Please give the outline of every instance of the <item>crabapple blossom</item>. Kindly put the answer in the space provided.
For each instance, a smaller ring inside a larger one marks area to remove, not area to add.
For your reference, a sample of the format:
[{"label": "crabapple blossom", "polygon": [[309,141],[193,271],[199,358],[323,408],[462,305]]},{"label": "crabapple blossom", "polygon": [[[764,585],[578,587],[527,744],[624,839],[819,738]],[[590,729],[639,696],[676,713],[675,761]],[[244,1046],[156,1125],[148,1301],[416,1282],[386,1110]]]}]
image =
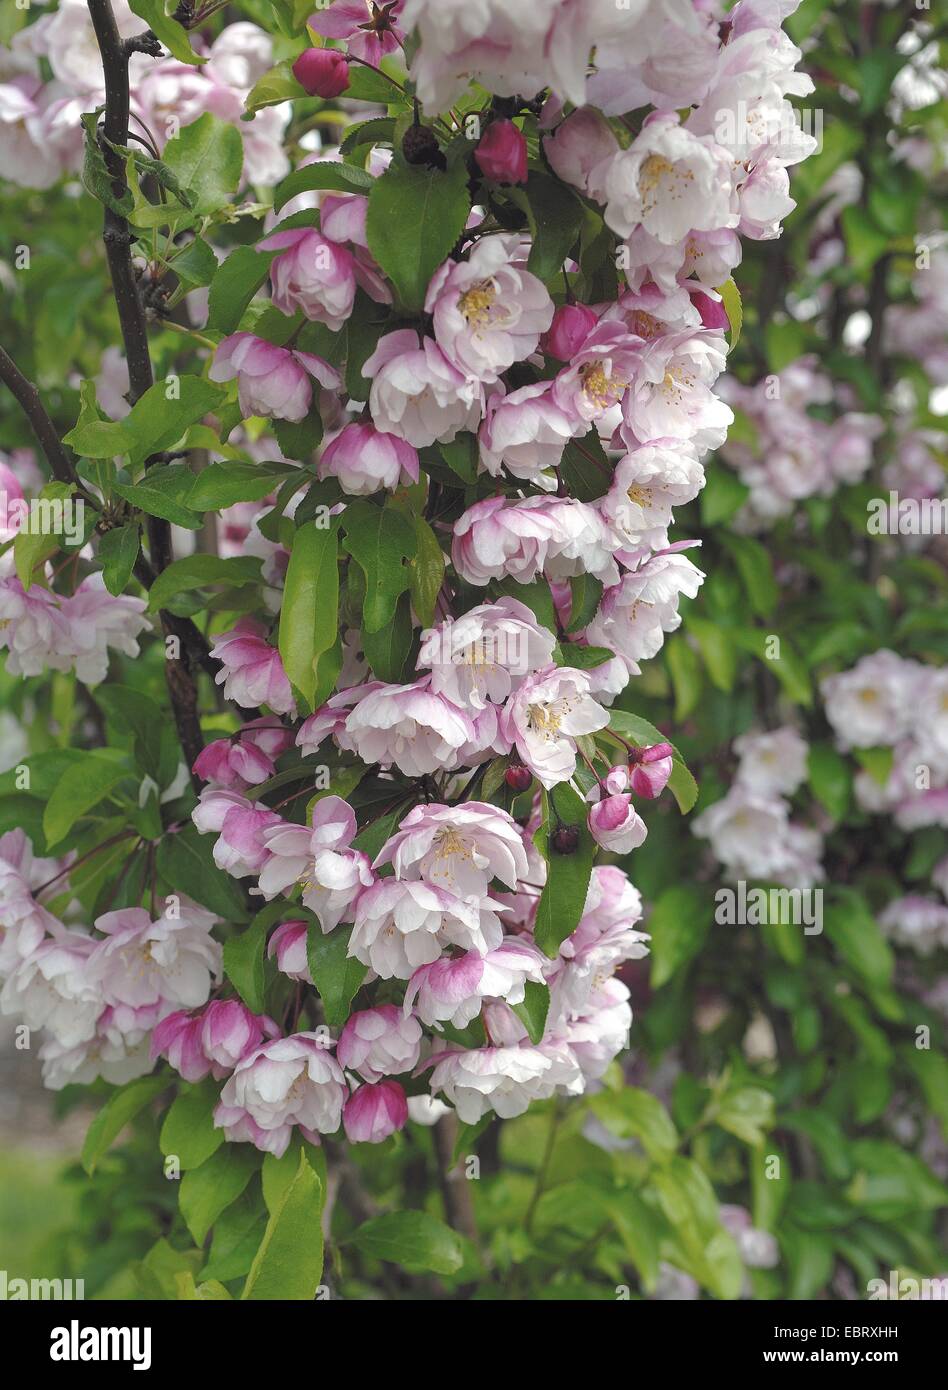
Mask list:
[{"label": "crabapple blossom", "polygon": [[367,6],[364,0],[333,0],[330,5],[320,8],[308,18],[307,25],[314,32],[332,39],[345,39],[348,52],[374,67],[378,66],[382,58],[397,51],[406,35],[399,22],[404,0],[387,0]]},{"label": "crabapple blossom", "polygon": [[270,268],[273,304],[289,317],[299,310],[311,321],[325,323],[333,332],[341,329],[351,314],[355,297],[356,285],[353,258],[349,251],[310,228],[299,228],[275,233],[258,244],[263,251],[279,251]]},{"label": "crabapple blossom", "polygon": [[520,829],[507,812],[490,804],[468,801],[453,807],[435,804],[414,807],[401,821],[398,831],[385,842],[375,861],[375,868],[391,862],[399,880],[421,880],[463,899],[480,898],[486,895],[492,879],[497,878],[513,891],[528,874],[528,861]]},{"label": "crabapple blossom", "polygon": [[291,978],[313,984],[309,967],[307,953],[308,924],[304,921],[291,920],[284,922],[276,928],[269,940],[267,955],[276,959],[279,970]]},{"label": "crabapple blossom", "polygon": [[256,1147],[281,1158],[289,1144],[294,1124],[313,1143],[320,1133],[333,1134],[339,1127],[348,1092],[340,1066],[316,1033],[302,1032],[270,1040],[242,1059],[226,1082],[214,1114],[214,1126],[223,1129],[228,1142],[252,1142]]},{"label": "crabapple blossom", "polygon": [[630,146],[612,159],[603,182],[606,222],[619,236],[627,236],[639,225],[659,242],[669,246],[679,242],[691,231],[712,231],[736,225],[738,218],[732,207],[731,162],[725,151],[710,138],[698,136],[680,125],[677,115],[657,113],[649,118]]},{"label": "crabapple blossom", "polygon": [[620,793],[604,797],[591,808],[588,817],[588,828],[596,843],[604,850],[618,854],[627,854],[643,842],[647,832],[645,824],[633,809],[629,795]]},{"label": "crabapple blossom", "polygon": [[418,482],[419,463],[417,450],[397,435],[380,432],[370,424],[349,423],[325,447],[319,461],[319,477],[336,477],[343,491],[349,495],[364,496],[377,492],[381,487],[392,491],[401,483]]},{"label": "crabapple blossom", "polygon": [[477,379],[468,378],[450,362],[432,338],[422,337],[412,329],[401,329],[380,338],[376,349],[362,366],[363,376],[373,379],[368,402],[376,428],[399,437],[417,449],[453,440],[460,431],[476,429],[482,414],[483,388]]},{"label": "crabapple blossom", "polygon": [[378,1007],[351,1014],[341,1033],[336,1048],[337,1059],[345,1069],[358,1071],[365,1081],[373,1082],[389,1075],[396,1075],[411,1071],[419,1060],[422,1031],[419,1021],[393,1004]]},{"label": "crabapple blossom", "polygon": [[473,156],[481,172],[488,179],[501,184],[523,183],[527,178],[527,147],[524,135],[510,120],[495,120],[489,125],[479,141]]},{"label": "crabapple blossom", "polygon": [[90,1040],[95,1034],[97,1020],[103,1008],[102,998],[89,976],[88,964],[95,942],[83,932],[59,930],[56,934],[40,943],[8,976],[0,993],[0,1012],[19,1014],[30,1029],[45,1028],[56,1041],[67,1048]]},{"label": "crabapple blossom", "polygon": [[598,505],[609,528],[632,550],[645,546],[660,551],[668,545],[667,529],[673,519],[673,508],[693,500],[705,483],[704,471],[689,445],[679,441],[658,440],[632,450],[617,462],[610,488]]},{"label": "crabapple blossom", "polygon": [[104,1003],[116,1008],[154,1010],[156,1016],[178,1005],[193,1008],[206,1003],[212,985],[221,979],[221,948],[211,935],[214,915],[183,898],[177,906],[178,916],[166,914],[154,921],[145,909],[134,907],[111,911],[97,918],[94,926],[104,939],[96,940],[85,967],[89,978],[100,991]]},{"label": "crabapple blossom", "polygon": [[478,434],[480,464],[489,475],[499,477],[504,469],[512,476],[530,482],[546,491],[554,491],[558,483],[553,471],[560,463],[566,444],[582,430],[555,403],[548,383],[538,383],[519,388],[505,396],[497,391],[488,397],[484,418]]},{"label": "crabapple blossom", "polygon": [[259,892],[269,901],[297,883],[302,887],[302,903],[315,913],[324,932],[329,932],[348,914],[357,895],[373,881],[368,855],[349,847],[356,831],[355,817],[350,807],[337,796],[327,796],[319,799],[313,807],[310,826],[303,826],[282,822],[262,829],[261,837],[267,857],[258,878]]},{"label": "crabapple blossom", "polygon": [[630,753],[629,784],[635,794],[648,799],[656,799],[668,783],[673,770],[673,750],[670,744],[660,743]]},{"label": "crabapple blossom", "polygon": [[423,634],[417,665],[431,669],[430,689],[462,709],[483,710],[489,701],[501,705],[530,673],[546,667],[553,661],[554,635],[539,625],[531,610],[514,598],[504,596],[494,603],[477,605],[459,618],[446,621]]},{"label": "crabapple blossom", "polygon": [[497,914],[505,909],[499,904],[473,896],[462,898],[424,881],[381,878],[359,895],[355,907],[355,924],[349,941],[348,954],[368,965],[382,979],[409,979],[418,967],[437,960],[446,946],[455,946],[485,954],[501,944],[503,930]]},{"label": "crabapple blossom", "polygon": [[740,759],[737,775],[737,780],[754,792],[764,795],[777,794],[792,795],[807,777],[808,755],[809,749],[807,743],[794,728],[788,726],[769,732],[745,733],[734,740],[734,749]]},{"label": "crabapple blossom", "polygon": [[557,667],[533,675],[526,680],[505,707],[501,723],[503,731],[515,746],[522,761],[547,790],[573,776],[576,765],[576,738],[602,729],[610,723],[608,713],[589,695],[589,680],[584,672],[567,667]]},{"label": "crabapple blossom", "polygon": [[477,242],[467,261],[446,261],[433,275],[426,294],[425,309],[432,317],[434,337],[446,360],[467,379],[488,383],[495,382],[507,368],[534,353],[541,335],[550,327],[555,306],[542,282],[526,270],[518,237],[492,236]]},{"label": "crabapple blossom", "polygon": [[311,353],[278,347],[249,333],[239,332],[222,339],[208,373],[211,380],[221,382],[237,378],[239,402],[244,415],[272,416],[294,422],[302,421],[309,411],[312,398],[311,376],[325,389],[339,389],[342,385],[338,372],[323,359]]},{"label": "crabapple blossom", "polygon": [[441,1022],[448,1022],[458,1028],[464,1028],[478,1015],[484,998],[500,998],[512,1005],[523,1001],[526,980],[542,985],[544,959],[531,943],[509,936],[497,948],[484,954],[471,951],[459,956],[447,956],[421,967],[412,974],[405,993],[404,1010],[413,1009],[424,1024],[437,1027]]},{"label": "crabapple blossom", "polygon": [[349,66],[343,54],[333,49],[311,48],[303,52],[292,65],[292,72],[309,96],[321,96],[327,99],[339,96],[349,85]]},{"label": "crabapple blossom", "polygon": [[232,630],[217,636],[210,654],[221,662],[221,669],[215,677],[216,683],[223,686],[224,695],[244,708],[251,708],[264,703],[276,714],[291,714],[295,712],[295,699],[278,650],[268,643],[263,625],[249,618],[241,618]]},{"label": "crabapple blossom", "polygon": [[443,1094],[454,1106],[461,1121],[467,1124],[476,1124],[489,1109],[505,1120],[523,1114],[534,1101],[548,1099],[557,1092],[576,1094],[583,1089],[582,1077],[575,1059],[566,1046],[521,1044],[441,1053],[431,1058],[425,1066],[433,1066],[430,1081],[431,1092]]},{"label": "crabapple blossom", "polygon": [[276,770],[275,761],[292,743],[292,736],[277,719],[270,717],[246,722],[237,733],[226,739],[215,740],[205,746],[194,765],[194,770],[202,779],[218,787],[240,790],[247,786],[258,785],[273,776]]},{"label": "crabapple blossom", "polygon": [[347,1138],[353,1143],[380,1143],[405,1126],[409,1116],[408,1102],[403,1088],[395,1081],[379,1081],[358,1086],[346,1102],[343,1111],[343,1125]]},{"label": "crabapple blossom", "polygon": [[379,763],[384,769],[394,766],[407,776],[416,777],[457,765],[461,749],[476,739],[476,730],[469,715],[432,690],[429,677],[407,685],[387,685],[375,683],[362,687],[362,693],[345,722],[347,742],[365,764]]}]

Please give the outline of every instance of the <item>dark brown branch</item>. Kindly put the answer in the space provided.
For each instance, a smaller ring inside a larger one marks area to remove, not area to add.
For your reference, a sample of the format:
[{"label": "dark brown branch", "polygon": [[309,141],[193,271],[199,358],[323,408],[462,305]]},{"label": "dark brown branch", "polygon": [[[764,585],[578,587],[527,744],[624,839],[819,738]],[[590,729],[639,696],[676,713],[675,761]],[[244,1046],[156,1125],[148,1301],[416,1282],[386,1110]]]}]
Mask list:
[{"label": "dark brown branch", "polygon": [[452,1163],[454,1147],[457,1141],[459,1126],[457,1116],[453,1113],[441,1117],[434,1126],[433,1135],[439,1181],[447,1222],[453,1228],[476,1243],[477,1233],[469,1182],[458,1164]]},{"label": "dark brown branch", "polygon": [[71,460],[43,404],[36,386],[26,378],[2,347],[0,347],[0,377],[23,410],[46,457],[54,478],[61,482],[76,485],[81,495],[93,505],[97,505],[78,482]]},{"label": "dark brown branch", "polygon": [[[129,399],[133,405],[154,383],[148,340],[146,318],[131,257],[132,236],[127,220],[111,208],[105,208],[103,236],[127,360],[130,386]],[[88,6],[102,60],[106,97],[103,124],[103,156],[111,177],[114,196],[121,200],[127,189],[124,161],[113,147],[128,144],[130,105],[128,70],[129,47],[122,41],[115,20],[110,0],[88,0]],[[197,703],[197,691],[192,666],[193,653],[189,645],[182,641],[180,658],[166,657],[166,677],[180,744],[190,769],[203,746]],[[173,560],[170,523],[150,516],[147,523],[148,542],[152,569],[159,575]],[[159,615],[165,637],[181,637],[174,617],[163,610]],[[200,784],[191,774],[196,789]]]}]

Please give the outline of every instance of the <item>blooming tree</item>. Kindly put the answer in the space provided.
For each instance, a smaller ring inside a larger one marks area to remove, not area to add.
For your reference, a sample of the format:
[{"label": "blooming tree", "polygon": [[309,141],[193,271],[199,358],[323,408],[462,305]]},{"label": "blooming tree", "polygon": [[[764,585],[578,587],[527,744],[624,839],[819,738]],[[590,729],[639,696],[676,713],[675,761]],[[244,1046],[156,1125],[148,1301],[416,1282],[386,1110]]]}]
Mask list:
[{"label": "blooming tree", "polygon": [[[3,1009],[40,1037],[47,1086],[91,1086],[106,1097],[83,1151],[91,1174],[129,1118],[159,1117],[165,1178],[179,1178],[180,1219],[197,1252],[213,1231],[209,1261],[176,1244],[178,1296],[311,1297],[321,1285],[321,1217],[334,1166],[410,1127],[433,1125],[442,1178],[488,1123],[601,1089],[629,1038],[631,994],[616,970],[647,955],[640,893],[614,857],[649,855],[642,809],[666,791],[688,812],[697,789],[676,748],[642,713],[637,688],[706,578],[674,514],[700,495],[708,451],[723,448],[740,394],[716,389],[744,312],[733,277],[746,242],[775,240],[790,209],[789,170],[814,149],[787,99],[812,89],[781,21],[791,6],[741,0],[724,17],[706,4],[540,0],[527,8],[446,0],[272,6],[235,6],[250,17],[222,25],[215,4],[65,0],[15,30],[5,51],[0,113],[11,129],[0,167],[34,210],[60,178],[77,207],[77,280],[66,279],[74,332],[99,312],[112,335],[98,361],[66,334],[76,379],[39,393],[28,376],[53,377],[59,346],[38,344],[31,364],[0,352],[0,375],[36,436],[49,477],[20,455],[3,466],[8,496],[45,505],[13,509],[0,578],[0,633],[8,676],[35,682],[54,737],[15,765],[11,827],[1,840]],[[365,1254],[453,1275],[470,1256],[458,1235],[422,1211],[372,1215],[354,1235]],[[705,1176],[682,1157],[667,1181],[699,1183],[701,1245],[677,1256],[712,1293],[740,1291],[745,1212],[722,1222]],[[839,477],[858,477],[874,429],[863,415],[833,427]],[[474,1237],[468,1194],[445,1180],[446,1216],[466,1240]],[[18,274],[52,275],[40,228],[24,238]],[[670,1159],[678,1146],[658,1118],[645,1144]],[[85,235],[97,219],[112,296],[102,309],[102,260]],[[816,849],[797,835],[792,853],[810,862]]]}]

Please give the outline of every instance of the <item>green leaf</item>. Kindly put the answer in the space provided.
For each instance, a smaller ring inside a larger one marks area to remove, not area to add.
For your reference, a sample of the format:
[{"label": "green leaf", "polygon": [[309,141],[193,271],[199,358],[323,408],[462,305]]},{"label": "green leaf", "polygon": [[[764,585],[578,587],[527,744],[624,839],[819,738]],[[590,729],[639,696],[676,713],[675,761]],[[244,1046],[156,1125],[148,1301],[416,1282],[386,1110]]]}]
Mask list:
[{"label": "green leaf", "polygon": [[278,251],[262,252],[248,246],[238,246],[219,266],[210,285],[208,308],[208,328],[229,335],[237,329],[246,309],[268,276],[270,266]]},{"label": "green leaf", "polygon": [[546,281],[559,274],[567,257],[577,241],[583,224],[584,210],[582,203],[562,181],[541,173],[530,173],[524,192],[516,191],[525,201],[532,239],[532,244],[527,264],[528,270],[542,280]]},{"label": "green leaf", "polygon": [[325,1022],[331,1027],[339,1027],[347,1021],[351,1002],[365,978],[368,967],[347,954],[351,928],[339,927],[325,935],[315,919],[310,922],[307,937],[307,958],[311,975],[323,1004]]},{"label": "green leaf", "polygon": [[411,1210],[387,1213],[363,1223],[351,1238],[362,1253],[370,1257],[399,1264],[410,1272],[432,1272],[443,1275],[455,1274],[463,1265],[463,1253],[460,1239],[452,1229],[428,1212]]},{"label": "green leaf", "polygon": [[82,1147],[81,1160],[83,1169],[91,1177],[101,1159],[124,1128],[138,1113],[172,1083],[172,1078],[165,1076],[153,1077],[143,1077],[129,1082],[115,1090],[91,1122]]},{"label": "green leaf", "polygon": [[57,520],[56,514],[57,504],[61,504],[60,519],[65,526],[65,504],[75,490],[72,484],[52,482],[47,484],[41,489],[39,497],[52,503],[48,513],[48,520],[44,520],[39,529],[35,531],[30,527],[21,528],[15,536],[13,547],[16,574],[25,590],[32,586],[34,571],[61,547],[64,533],[50,529]]},{"label": "green leaf", "polygon": [[215,555],[200,553],[172,562],[157,578],[149,591],[148,607],[151,612],[166,607],[169,600],[181,592],[195,590],[211,584],[219,583],[237,587],[260,581],[260,558],[252,556],[236,556],[222,559]]},{"label": "green leaf", "polygon": [[274,462],[258,464],[234,460],[212,463],[199,473],[188,496],[188,506],[199,512],[222,509],[238,502],[259,500],[267,496],[287,477],[300,472],[293,464]]},{"label": "green leaf", "polygon": [[[579,794],[567,783],[560,783],[548,795],[549,808],[542,827],[537,833],[537,846],[548,862],[547,880],[538,902],[534,935],[537,946],[550,958],[555,958],[562,942],[576,929],[583,914],[596,847],[587,825],[588,807]],[[560,822],[565,825],[574,825],[579,833],[577,848],[572,854],[559,854],[550,846],[550,837]]]},{"label": "green leaf", "polygon": [[851,1147],[855,1173],[846,1191],[847,1199],[877,1220],[883,1222],[897,1222],[921,1211],[932,1211],[945,1206],[948,1201],[948,1189],[918,1157],[889,1140],[862,1139],[854,1142]]},{"label": "green leaf", "polygon": [[248,115],[253,115],[260,109],[306,96],[305,91],[292,72],[292,60],[288,59],[275,65],[262,75],[254,85],[246,99],[245,105]]},{"label": "green leaf", "polygon": [[121,732],[133,735],[135,760],[142,772],[152,777],[159,785],[163,785],[161,750],[161,736],[166,718],[157,702],[143,692],[116,684],[99,686],[95,695],[96,702],[116,725]]},{"label": "green leaf", "polygon": [[747,1086],[728,1090],[713,1112],[715,1123],[753,1148],[761,1144],[775,1121],[774,1099],[770,1093],[762,1088]]},{"label": "green leaf", "polygon": [[98,546],[98,557],[102,565],[103,577],[107,591],[114,596],[123,593],[130,580],[140,549],[140,528],[136,523],[110,529],[101,536]]},{"label": "green leaf", "polygon": [[245,1300],[281,1300],[312,1301],[320,1284],[323,1264],[322,1214],[325,1188],[301,1151],[298,1171],[277,1208],[269,1218],[262,1242],[248,1274],[241,1296]]},{"label": "green leaf", "polygon": [[130,774],[124,762],[118,762],[90,752],[66,769],[49,798],[43,817],[43,827],[48,849],[52,849],[64,839],[78,820],[99,803],[121,780]]},{"label": "green leaf", "polygon": [[[121,426],[130,439],[133,462],[172,448],[184,435],[189,427],[220,406],[227,392],[222,386],[198,376],[170,376],[164,381],[157,381],[135,404]],[[189,486],[193,486],[193,475],[182,467],[181,472],[188,472]]]},{"label": "green leaf", "polygon": [[274,195],[274,207],[277,212],[288,202],[302,193],[322,189],[366,195],[370,195],[377,181],[364,170],[339,161],[319,160],[294,171],[277,186]]},{"label": "green leaf", "polygon": [[686,621],[687,632],[696,640],[706,668],[713,684],[727,694],[733,689],[738,669],[737,653],[728,631],[712,620],[700,618],[689,610]]},{"label": "green leaf", "polygon": [[301,1139],[294,1139],[281,1157],[269,1153],[265,1155],[261,1173],[264,1202],[268,1213],[272,1215],[279,1207],[289,1187],[297,1175],[300,1160],[303,1155],[325,1186],[327,1176],[326,1149]]},{"label": "green leaf", "polygon": [[415,557],[417,545],[416,532],[404,514],[392,507],[377,507],[366,501],[357,501],[348,505],[341,520],[345,533],[343,548],[357,561],[365,576],[366,586],[363,607],[363,627],[368,634],[378,633],[393,621],[399,595],[409,588],[411,580],[410,570],[405,562]]},{"label": "green leaf", "polygon": [[603,589],[601,581],[585,573],[570,579],[571,597],[571,606],[569,618],[566,624],[567,632],[572,633],[584,629],[592,619],[598,609]]},{"label": "green leaf", "polygon": [[891,983],[895,961],[892,948],[883,935],[864,898],[854,890],[837,885],[824,906],[823,922],[826,935],[842,958],[858,976],[874,987],[884,987]]},{"label": "green leaf", "polygon": [[227,1143],[223,1144],[200,1165],[187,1171],[180,1181],[179,1204],[181,1214],[195,1243],[202,1246],[213,1224],[224,1210],[241,1195],[260,1165],[262,1155],[250,1143]]},{"label": "green leaf", "polygon": [[211,215],[230,203],[240,184],[243,162],[243,146],[240,132],[234,125],[207,112],[181,130],[165,147],[163,159],[189,192],[194,212],[201,216]]},{"label": "green leaf", "polygon": [[648,923],[650,936],[651,986],[657,990],[686,966],[702,947],[710,929],[713,918],[710,895],[692,884],[676,884],[666,889],[655,902]]},{"label": "green leaf", "polygon": [[200,517],[179,499],[188,494],[193,478],[188,469],[182,466],[155,466],[148,471],[141,482],[135,484],[114,482],[111,489],[124,499],[147,514],[158,517],[191,530],[198,530],[201,524]]},{"label": "green leaf", "polygon": [[751,491],[732,470],[718,462],[709,467],[705,486],[698,497],[702,524],[706,527],[716,526],[731,519],[740,510]]},{"label": "green leaf", "polygon": [[778,590],[769,553],[761,542],[751,537],[725,533],[722,537],[723,543],[735,562],[754,612],[763,617],[769,616],[775,609],[778,597]]},{"label": "green leaf", "polygon": [[265,1005],[265,986],[264,949],[266,938],[267,923],[263,913],[257,915],[247,928],[238,935],[229,938],[223,945],[223,963],[224,973],[237,990],[243,1002],[255,1014],[263,1013]]},{"label": "green leaf", "polygon": [[131,10],[145,21],[160,41],[178,61],[191,65],[203,65],[208,59],[195,53],[191,45],[188,33],[181,24],[170,16],[177,7],[177,0],[129,0]]},{"label": "green leaf", "polygon": [[610,1132],[620,1138],[634,1138],[640,1140],[647,1154],[658,1162],[665,1162],[676,1152],[679,1142],[678,1132],[667,1110],[660,1100],[644,1090],[628,1086],[619,1091],[602,1091],[591,1099],[589,1107]]},{"label": "green leaf", "polygon": [[174,272],[183,283],[189,287],[205,287],[211,284],[218,267],[218,261],[208,243],[199,237],[195,237],[171,262]]},{"label": "green leaf", "polygon": [[537,1045],[543,1037],[550,1004],[550,994],[548,985],[526,980],[524,1001],[511,1007],[526,1028],[531,1042]]},{"label": "green leaf", "polygon": [[415,553],[409,564],[409,587],[412,605],[423,627],[431,627],[435,621],[435,604],[443,582],[445,567],[445,557],[435,533],[422,517],[414,517]]},{"label": "green leaf", "polygon": [[664,659],[670,675],[675,695],[674,715],[676,722],[681,723],[698,708],[705,686],[704,676],[698,655],[684,636],[677,636],[666,642],[664,648]]},{"label": "green leaf", "polygon": [[849,762],[829,743],[813,743],[809,746],[808,759],[808,775],[811,788],[818,799],[836,821],[842,820],[849,808],[852,788],[852,772]]},{"label": "green leaf", "polygon": [[741,336],[743,321],[743,310],[741,294],[733,278],[729,277],[718,289],[730,324],[729,341],[730,351],[735,348]]},{"label": "green leaf", "polygon": [[224,1141],[223,1130],[214,1126],[213,1112],[220,1099],[218,1087],[208,1084],[186,1088],[178,1095],[165,1115],[160,1134],[159,1143],[163,1156],[175,1155],[179,1161],[182,1171],[197,1168],[215,1153]]},{"label": "green leaf", "polygon": [[405,308],[416,311],[422,308],[428,286],[434,272],[447,257],[463,230],[470,212],[467,168],[462,158],[453,159],[447,170],[409,165],[397,152],[386,172],[374,182],[370,194],[366,229],[369,249],[380,267],[393,283]]},{"label": "green leaf", "polygon": [[339,575],[338,570],[338,523],[334,521],[327,528],[310,521],[294,531],[281,609],[278,644],[286,675],[311,710],[331,694],[332,684],[319,670],[319,658],[335,646],[338,636]]},{"label": "green leaf", "polygon": [[211,841],[201,836],[191,823],[173,833],[166,833],[158,845],[157,868],[170,892],[186,894],[226,922],[242,922],[246,920],[247,910],[243,895],[235,880],[218,868],[213,859]]}]

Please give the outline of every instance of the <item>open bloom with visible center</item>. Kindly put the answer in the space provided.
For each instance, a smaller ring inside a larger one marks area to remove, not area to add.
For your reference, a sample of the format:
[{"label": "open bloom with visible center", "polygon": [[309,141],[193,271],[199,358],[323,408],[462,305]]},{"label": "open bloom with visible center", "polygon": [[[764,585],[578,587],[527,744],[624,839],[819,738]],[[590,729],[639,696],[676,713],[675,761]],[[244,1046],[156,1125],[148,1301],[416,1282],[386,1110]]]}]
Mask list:
[{"label": "open bloom with visible center", "polygon": [[269,856],[259,876],[259,892],[269,900],[296,884],[303,886],[302,901],[318,918],[324,932],[329,932],[347,915],[357,895],[373,881],[368,855],[348,847],[356,833],[355,815],[347,803],[337,796],[325,796],[314,804],[310,826],[282,823],[263,830],[261,838]]},{"label": "open bloom with visible center", "polygon": [[340,390],[342,383],[339,373],[322,358],[310,353],[278,347],[250,333],[239,332],[222,339],[208,373],[211,380],[221,382],[237,378],[239,403],[245,416],[271,416],[293,422],[302,421],[309,411],[312,399],[312,376],[327,390]]},{"label": "open bloom with visible center", "polygon": [[248,1142],[280,1158],[289,1146],[293,1126],[297,1124],[306,1138],[315,1143],[319,1133],[332,1134],[340,1127],[343,1104],[349,1093],[342,1070],[318,1034],[302,1032],[269,1041],[240,1061],[221,1092],[221,1100],[214,1112],[214,1125],[224,1130],[227,1140]]},{"label": "open bloom with visible center", "polygon": [[541,334],[551,325],[555,306],[542,282],[526,270],[526,258],[519,237],[499,235],[486,237],[476,243],[466,261],[447,260],[433,275],[426,294],[425,310],[432,315],[435,339],[448,361],[467,378],[486,383],[496,382],[501,373],[536,350]]},{"label": "open bloom with visible center", "polygon": [[531,610],[514,598],[505,596],[493,603],[478,605],[456,619],[451,619],[423,633],[417,666],[431,668],[431,690],[459,707],[481,711],[489,701],[501,705],[527,675],[550,664],[555,643],[554,635],[538,624]]},{"label": "open bloom with visible center", "polygon": [[500,945],[503,930],[497,913],[504,911],[500,904],[474,896],[463,899],[423,881],[382,878],[360,895],[355,906],[355,922],[347,953],[365,963],[383,979],[409,979],[418,967],[437,960],[446,946],[456,946],[485,953]]},{"label": "open bloom with visible center", "polygon": [[732,206],[732,165],[727,153],[709,137],[700,137],[681,127],[676,114],[655,114],[647,118],[639,134],[627,149],[615,155],[605,174],[603,184],[606,197],[605,221],[620,236],[627,236],[639,225],[663,244],[672,245],[682,240],[691,230],[716,230],[737,225],[738,217]]},{"label": "open bloom with visible center", "polygon": [[217,636],[210,654],[221,662],[222,668],[215,677],[216,684],[222,684],[225,697],[246,708],[264,704],[278,714],[295,714],[295,700],[278,650],[267,641],[264,626],[251,618],[241,618],[232,630]]},{"label": "open bloom with visible center", "polygon": [[538,673],[526,680],[505,707],[501,722],[503,732],[514,743],[523,762],[547,790],[568,779],[576,772],[576,737],[605,728],[609,722],[608,712],[589,695],[589,678],[584,672],[568,667],[559,667]]},{"label": "open bloom with visible center", "polygon": [[492,880],[497,877],[513,891],[528,874],[528,861],[519,826],[506,811],[486,803],[470,801],[454,806],[430,804],[413,808],[401,821],[398,831],[386,841],[375,861],[375,867],[391,862],[399,879],[421,879],[458,897],[485,897]]},{"label": "open bloom with visible center", "polygon": [[680,595],[694,598],[704,578],[704,573],[682,554],[672,552],[656,554],[622,578],[619,584],[605,590],[597,613],[586,629],[586,637],[591,644],[604,646],[626,659],[633,673],[637,673],[639,660],[652,658],[662,648],[665,633],[677,630],[681,621],[678,606]]},{"label": "open bloom with visible center", "polygon": [[667,529],[673,520],[673,508],[691,501],[705,484],[704,471],[690,445],[684,441],[656,440],[625,455],[616,465],[611,486],[598,505],[608,525],[631,550],[640,548],[661,549],[668,545]]}]

